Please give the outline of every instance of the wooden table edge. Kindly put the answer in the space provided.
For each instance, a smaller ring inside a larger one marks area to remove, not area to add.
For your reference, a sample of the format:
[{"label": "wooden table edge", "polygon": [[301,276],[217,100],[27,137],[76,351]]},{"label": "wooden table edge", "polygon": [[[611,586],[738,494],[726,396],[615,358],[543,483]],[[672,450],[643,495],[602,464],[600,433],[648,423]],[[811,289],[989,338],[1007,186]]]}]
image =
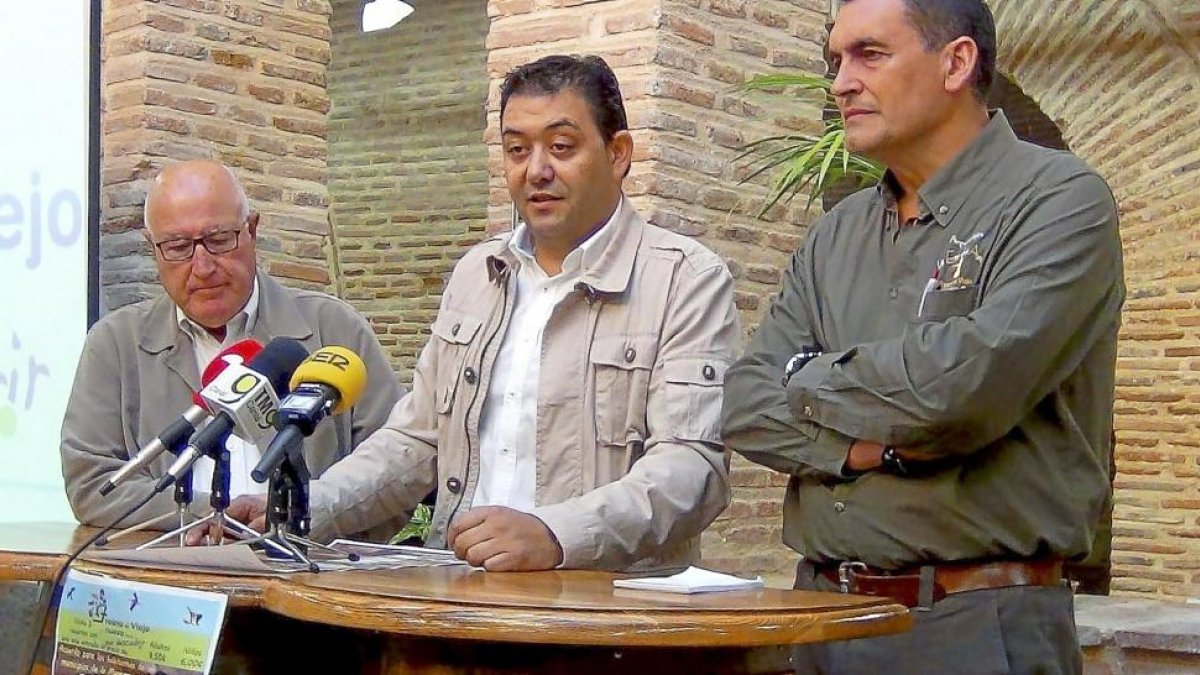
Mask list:
[{"label": "wooden table edge", "polygon": [[913,619],[906,608],[886,598],[862,607],[823,611],[819,622],[810,610],[780,611],[755,617],[721,610],[680,611],[672,607],[617,611],[612,610],[511,607],[416,600],[288,584],[270,584],[265,589],[263,606],[271,611],[291,618],[337,626],[405,635],[515,643],[590,646],[640,646],[741,647],[774,646],[872,636],[902,632],[911,629]]}]

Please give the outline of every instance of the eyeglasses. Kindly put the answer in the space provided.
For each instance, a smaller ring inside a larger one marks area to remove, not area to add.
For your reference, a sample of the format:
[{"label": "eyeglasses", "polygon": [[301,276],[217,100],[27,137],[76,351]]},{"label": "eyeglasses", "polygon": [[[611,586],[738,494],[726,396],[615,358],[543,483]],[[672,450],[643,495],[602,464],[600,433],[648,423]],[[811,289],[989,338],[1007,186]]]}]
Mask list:
[{"label": "eyeglasses", "polygon": [[165,261],[174,262],[181,262],[189,260],[194,256],[196,244],[200,244],[212,255],[228,253],[238,248],[242,227],[234,229],[221,230],[207,234],[201,237],[172,239],[154,244]]}]

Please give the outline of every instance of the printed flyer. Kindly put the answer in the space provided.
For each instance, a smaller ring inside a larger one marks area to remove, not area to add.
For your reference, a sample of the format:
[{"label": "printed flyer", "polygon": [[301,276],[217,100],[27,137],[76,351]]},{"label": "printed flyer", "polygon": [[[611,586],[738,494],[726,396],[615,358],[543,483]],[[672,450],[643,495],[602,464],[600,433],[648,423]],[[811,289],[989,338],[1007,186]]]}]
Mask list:
[{"label": "printed flyer", "polygon": [[70,570],[64,579],[58,615],[53,669],[53,675],[133,675],[143,673],[167,675],[206,675],[210,670],[226,612],[227,596],[220,594],[105,578]]}]

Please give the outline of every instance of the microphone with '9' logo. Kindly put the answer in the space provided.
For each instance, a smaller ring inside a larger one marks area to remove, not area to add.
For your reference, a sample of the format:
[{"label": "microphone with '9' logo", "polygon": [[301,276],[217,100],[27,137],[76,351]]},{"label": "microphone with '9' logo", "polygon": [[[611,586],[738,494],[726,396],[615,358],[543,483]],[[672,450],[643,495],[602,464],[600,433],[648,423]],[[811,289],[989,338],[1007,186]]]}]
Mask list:
[{"label": "microphone with '9' logo", "polygon": [[[134,473],[149,464],[167,449],[175,449],[193,435],[197,426],[210,417],[210,411],[202,397],[197,392],[193,397],[193,404],[107,480],[100,488],[101,495],[108,495],[121,483]],[[255,340],[247,339],[238,342],[221,351],[206,367],[201,378],[202,385],[206,387],[233,364],[241,365],[253,358],[262,350],[262,345]]]},{"label": "microphone with '9' logo", "polygon": [[201,456],[216,456],[231,433],[252,444],[264,437],[272,428],[279,398],[288,392],[288,379],[307,355],[307,351],[297,340],[276,338],[249,362],[248,366],[231,365],[199,393],[215,415],[209,424],[194,435],[186,448],[156,486],[156,492],[166,489]]}]

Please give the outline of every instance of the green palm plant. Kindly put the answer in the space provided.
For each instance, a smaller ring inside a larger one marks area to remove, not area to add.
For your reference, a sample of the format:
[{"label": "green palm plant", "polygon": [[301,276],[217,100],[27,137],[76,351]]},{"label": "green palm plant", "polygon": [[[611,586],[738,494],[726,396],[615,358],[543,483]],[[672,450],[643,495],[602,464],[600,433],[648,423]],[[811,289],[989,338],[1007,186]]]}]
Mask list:
[{"label": "green palm plant", "polygon": [[800,192],[808,189],[807,211],[815,200],[831,188],[846,179],[855,179],[860,187],[879,181],[884,172],[884,167],[870,159],[855,154],[846,148],[843,121],[836,108],[831,91],[832,81],[823,76],[804,74],[769,74],[754,77],[742,86],[743,90],[776,92],[795,89],[801,92],[818,92],[822,98],[824,129],[821,136],[797,133],[770,136],[744,145],[734,162],[746,161],[746,165],[754,170],[739,182],[744,183],[772,171],[770,193],[756,216],[761,216],[782,200],[785,204]]}]

